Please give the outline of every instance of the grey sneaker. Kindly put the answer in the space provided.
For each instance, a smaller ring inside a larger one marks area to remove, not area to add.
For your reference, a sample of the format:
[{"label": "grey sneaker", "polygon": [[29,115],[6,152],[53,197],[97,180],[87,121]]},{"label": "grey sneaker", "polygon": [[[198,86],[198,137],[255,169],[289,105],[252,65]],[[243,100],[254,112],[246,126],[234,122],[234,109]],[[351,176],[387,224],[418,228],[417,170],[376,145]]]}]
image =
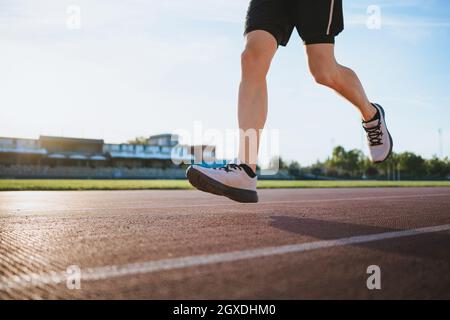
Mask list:
[{"label": "grey sneaker", "polygon": [[363,127],[366,132],[369,146],[371,160],[375,163],[380,163],[384,161],[389,157],[392,152],[393,144],[392,138],[387,128],[385,118],[385,113],[383,108],[378,104],[371,104],[377,109],[377,113],[374,118],[366,122],[363,121]]},{"label": "grey sneaker", "polygon": [[189,181],[193,186],[199,190],[217,195],[225,196],[237,202],[250,203],[258,202],[258,197],[256,189],[257,176],[250,167],[244,164],[229,164],[225,166],[217,168],[208,168],[197,165],[192,165],[187,169],[186,174]]}]

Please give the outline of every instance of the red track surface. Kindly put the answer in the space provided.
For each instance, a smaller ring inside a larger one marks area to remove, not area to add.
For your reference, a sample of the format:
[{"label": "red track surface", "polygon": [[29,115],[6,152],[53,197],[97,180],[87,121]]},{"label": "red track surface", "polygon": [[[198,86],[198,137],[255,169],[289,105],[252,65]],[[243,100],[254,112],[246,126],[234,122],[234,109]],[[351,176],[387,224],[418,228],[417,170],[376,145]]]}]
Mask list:
[{"label": "red track surface", "polygon": [[[325,189],[261,190],[259,204],[245,205],[195,191],[117,191],[67,192],[0,192],[0,299],[57,298],[105,298],[204,298],[208,299],[249,298],[291,299],[316,298],[450,298],[450,231],[446,230],[350,244],[345,243],[310,249],[310,243],[324,244],[324,240],[341,239],[435,226],[450,226],[450,188],[407,188],[403,189]],[[69,290],[66,285],[64,272],[70,264],[81,267],[81,289]],[[368,290],[366,285],[368,265],[378,265],[381,269],[382,290]],[[286,253],[278,252],[286,245],[296,245],[297,251]]]}]

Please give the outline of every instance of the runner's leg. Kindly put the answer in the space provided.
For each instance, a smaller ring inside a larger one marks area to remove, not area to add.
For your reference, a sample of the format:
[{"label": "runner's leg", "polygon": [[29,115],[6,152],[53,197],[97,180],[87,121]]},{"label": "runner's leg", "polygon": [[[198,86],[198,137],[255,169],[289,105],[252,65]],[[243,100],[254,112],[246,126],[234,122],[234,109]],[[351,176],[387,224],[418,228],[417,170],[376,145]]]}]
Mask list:
[{"label": "runner's leg", "polygon": [[334,44],[328,43],[323,43],[321,44],[314,44],[306,45],[306,49],[309,68],[317,83],[331,88],[341,95],[358,108],[364,121],[368,121],[374,117],[377,111],[369,101],[362,85],[355,72],[348,68],[337,63],[334,53]]},{"label": "runner's leg", "polygon": [[266,121],[268,105],[268,98],[266,78],[272,60],[277,50],[277,40],[268,32],[260,30],[256,30],[246,34],[246,45],[241,57],[241,61],[242,75],[239,89],[238,108],[238,117],[240,132],[239,160],[243,163],[247,164],[256,172],[256,163],[259,146],[260,133],[264,127]]}]

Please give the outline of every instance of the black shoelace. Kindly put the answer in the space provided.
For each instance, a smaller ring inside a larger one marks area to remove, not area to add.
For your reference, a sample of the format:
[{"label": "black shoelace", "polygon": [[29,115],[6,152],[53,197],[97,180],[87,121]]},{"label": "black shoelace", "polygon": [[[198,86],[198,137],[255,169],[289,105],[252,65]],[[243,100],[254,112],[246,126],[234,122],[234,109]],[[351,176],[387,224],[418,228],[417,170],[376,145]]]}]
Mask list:
[{"label": "black shoelace", "polygon": [[370,146],[375,146],[382,145],[382,139],[383,133],[381,129],[381,119],[376,127],[370,128],[366,128],[364,127],[365,130],[370,143]]},{"label": "black shoelace", "polygon": [[213,169],[222,170],[226,170],[224,171],[229,172],[237,169],[242,170],[242,169],[239,165],[235,164],[227,164],[226,166],[222,167],[215,168]]}]

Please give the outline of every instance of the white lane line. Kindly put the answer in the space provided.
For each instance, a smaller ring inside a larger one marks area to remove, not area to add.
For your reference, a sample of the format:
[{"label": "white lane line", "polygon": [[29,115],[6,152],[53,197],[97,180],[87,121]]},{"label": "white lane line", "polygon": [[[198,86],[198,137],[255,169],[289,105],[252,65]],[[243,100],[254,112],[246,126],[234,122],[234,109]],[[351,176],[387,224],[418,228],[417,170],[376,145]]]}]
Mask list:
[{"label": "white lane line", "polygon": [[287,200],[271,201],[261,202],[261,204],[273,204],[294,203],[298,203],[319,202],[323,202],[356,201],[376,200],[391,199],[405,199],[416,198],[418,199],[426,197],[440,197],[445,196],[450,198],[450,194],[441,193],[439,194],[429,194],[425,195],[421,194],[415,195],[404,195],[382,196],[360,197],[344,198],[340,198],[316,199],[294,200]]},{"label": "white lane line", "polygon": [[234,202],[224,203],[215,203],[213,202],[205,204],[194,204],[159,206],[135,206],[113,207],[100,207],[96,208],[92,207],[84,208],[44,209],[35,208],[33,209],[25,209],[15,210],[8,214],[21,214],[29,212],[35,212],[39,213],[48,212],[86,212],[106,210],[111,211],[135,209],[158,209],[181,208],[185,209],[190,208],[202,207],[231,206],[255,206],[275,204],[294,203],[312,203],[352,201],[382,200],[393,199],[404,199],[417,198],[417,199],[433,197],[450,197],[450,193],[441,193],[439,194],[430,194],[404,195],[382,196],[357,197],[347,198],[310,199],[298,200],[287,200],[265,201],[254,204],[243,204]]},{"label": "white lane line", "polygon": [[[163,271],[216,264],[292,253],[296,253],[320,249],[372,242],[396,238],[406,237],[445,231],[450,231],[450,224],[442,225],[399,231],[349,237],[332,240],[328,240],[297,244],[261,248],[213,254],[191,256],[129,264],[117,266],[109,266],[81,269],[81,281],[89,281],[104,280],[113,278],[158,272]],[[10,289],[17,289],[51,284],[53,285],[67,282],[67,276],[65,272],[52,272],[48,273],[22,274],[9,277],[0,277],[0,291],[4,291]]]}]

